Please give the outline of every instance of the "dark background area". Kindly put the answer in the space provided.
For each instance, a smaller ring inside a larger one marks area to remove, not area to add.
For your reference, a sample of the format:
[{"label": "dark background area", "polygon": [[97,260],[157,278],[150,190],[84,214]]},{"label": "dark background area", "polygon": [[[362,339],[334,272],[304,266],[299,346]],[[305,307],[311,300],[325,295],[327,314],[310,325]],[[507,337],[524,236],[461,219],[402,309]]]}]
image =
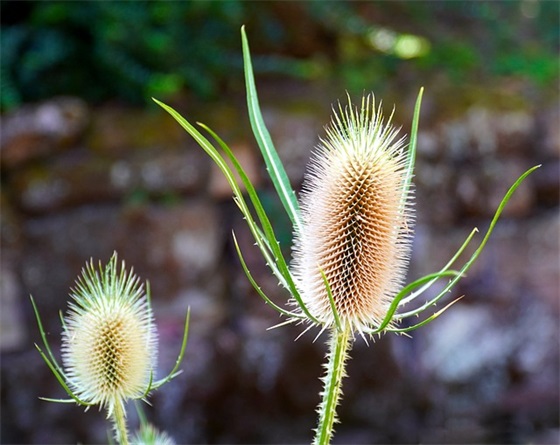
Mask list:
[{"label": "dark background area", "polygon": [[474,83],[484,86],[519,79],[527,80],[537,89],[555,86],[558,74],[558,3],[532,0],[514,2],[266,2],[227,1],[209,2],[81,2],[75,5],[64,2],[2,1],[2,105],[4,109],[62,94],[79,96],[94,104],[115,101],[145,105],[148,96],[173,97],[180,93],[213,99],[242,89],[242,63],[238,39],[239,26],[245,24],[252,38],[255,72],[284,78],[331,81],[359,94],[364,88],[376,90],[401,89],[415,79],[427,80],[436,75],[454,87]]},{"label": "dark background area", "polygon": [[288,298],[265,267],[218,171],[179,126],[150,100],[152,96],[174,105],[188,120],[207,123],[230,144],[248,170],[274,222],[282,247],[289,253],[291,230],[268,181],[249,126],[245,103],[240,27],[246,25],[264,117],[295,189],[300,187],[310,152],[317,143],[336,100],[373,91],[387,113],[396,105],[394,121],[408,133],[418,89],[426,87],[420,123],[416,178],[417,223],[408,281],[441,268],[475,225],[484,230],[503,194],[521,173],[533,165],[543,164],[515,194],[482,257],[452,294],[466,296],[443,317],[409,337],[385,336],[368,347],[359,340],[352,351],[334,443],[519,443],[554,444],[559,442],[560,303],[559,298],[559,217],[560,116],[558,107],[560,2],[525,0],[502,2],[28,2],[2,1],[0,38],[1,178],[0,344],[1,348],[1,443],[102,443],[106,441],[105,413],[38,400],[38,396],[63,397],[62,391],[32,345],[39,339],[28,295],[35,297],[56,350],[61,338],[58,312],[66,308],[69,290],[87,259],[107,261],[114,250],[151,285],[160,341],[160,376],[172,367],[178,349],[185,308],[192,307],[191,333],[182,375],[152,395],[147,416],[181,443],[310,443],[315,422],[325,337],[312,344],[313,332],[294,342],[302,326],[265,330],[281,320],[255,294],[244,276],[233,249],[230,231],[235,230],[254,276],[279,304]]}]

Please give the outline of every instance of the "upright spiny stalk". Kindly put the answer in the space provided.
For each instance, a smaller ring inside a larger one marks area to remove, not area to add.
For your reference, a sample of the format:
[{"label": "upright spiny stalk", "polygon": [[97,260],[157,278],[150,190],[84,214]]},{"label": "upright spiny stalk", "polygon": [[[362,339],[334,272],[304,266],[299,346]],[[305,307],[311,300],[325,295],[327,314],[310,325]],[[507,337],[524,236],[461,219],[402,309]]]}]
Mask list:
[{"label": "upright spiny stalk", "polygon": [[342,394],[342,379],[346,376],[345,367],[345,363],[348,357],[351,346],[351,339],[352,333],[348,324],[342,330],[332,329],[329,345],[329,350],[327,355],[326,374],[323,378],[324,388],[322,394],[322,400],[318,408],[319,418],[319,422],[313,444],[316,445],[326,445],[330,443],[334,430],[334,423],[337,422],[336,409],[341,398]]},{"label": "upright spiny stalk", "polygon": [[120,400],[114,404],[114,409],[111,415],[117,441],[121,445],[129,445],[127,424],[126,421],[126,414],[123,406]]}]

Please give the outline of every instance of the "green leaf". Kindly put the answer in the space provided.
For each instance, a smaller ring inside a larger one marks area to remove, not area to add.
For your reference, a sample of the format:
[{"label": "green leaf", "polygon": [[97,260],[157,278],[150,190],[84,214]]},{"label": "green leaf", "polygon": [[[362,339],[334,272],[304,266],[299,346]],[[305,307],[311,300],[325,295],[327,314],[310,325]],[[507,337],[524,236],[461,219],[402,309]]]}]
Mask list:
[{"label": "green leaf", "polygon": [[462,296],[447,304],[447,305],[424,320],[412,326],[404,328],[388,328],[387,331],[397,333],[404,333],[412,331],[418,329],[418,328],[428,324],[437,318],[453,305],[462,299],[465,296]]},{"label": "green leaf", "polygon": [[[223,158],[213,145],[193,126],[176,111],[171,107],[153,98],[153,100],[171,115],[195,140],[206,152],[221,170],[229,184],[234,194],[234,199],[240,208],[244,216],[256,242],[269,264],[277,264],[280,274],[287,282],[289,291],[299,304],[302,310],[311,320],[316,321],[316,319],[309,313],[300,296],[292,277],[286,262],[275,239],[267,245],[264,243],[257,226],[247,205],[232,170],[227,164]],[[246,176],[236,159],[235,164],[240,168],[239,172],[241,177]],[[268,250],[269,247],[274,254],[274,259],[270,258]],[[222,141],[218,137],[218,142]]]},{"label": "green leaf", "polygon": [[[57,380],[66,392],[72,399],[71,400],[80,405],[85,406],[91,406],[94,404],[83,401],[76,396],[69,387],[66,382],[66,378],[62,371],[58,367],[57,363],[51,361],[36,343],[35,346],[41,356]],[[39,397],[42,399],[48,401],[54,401],[64,403],[69,403],[68,399],[54,399]]]},{"label": "green leaf", "polygon": [[39,397],[39,399],[44,401],[58,403],[77,403],[76,400],[72,399],[58,399],[43,397]]},{"label": "green leaf", "polygon": [[289,180],[283,165],[274,146],[269,133],[265,125],[260,108],[255,83],[252,67],[249,45],[244,26],[241,29],[246,87],[248,108],[250,121],[253,132],[266,164],[267,170],[280,199],[297,233],[301,227],[301,219],[299,207],[295,193],[290,185]]},{"label": "green leaf", "polygon": [[36,344],[36,346],[39,351],[44,358],[48,365],[57,372],[57,374],[64,376],[64,373],[62,369],[55,358],[54,355],[46,338],[46,335],[39,312],[33,297],[30,294],[30,298],[38,326],[43,344],[48,354],[48,358]]},{"label": "green leaf", "polygon": [[[227,155],[244,185],[263,229],[259,233],[259,237],[266,242],[267,251],[274,256],[275,260],[274,264],[279,261],[279,257],[283,257],[281,249],[277,246],[278,242],[269,219],[254,187],[244,170],[230,148],[217,134],[204,124],[197,123],[203,128],[213,137]],[[240,202],[235,200],[243,213],[244,209]],[[279,279],[286,279],[280,274]],[[255,226],[258,230],[258,227],[255,222]],[[279,270],[275,275],[279,274]],[[265,256],[266,260],[269,257]]]},{"label": "green leaf", "polygon": [[451,270],[446,270],[435,273],[426,275],[405,286],[393,299],[385,317],[377,329],[370,330],[364,329],[363,332],[369,335],[377,334],[384,330],[391,322],[395,318],[403,318],[398,313],[396,317],[395,314],[402,300],[411,292],[418,287],[428,283],[432,283],[444,277],[453,277],[459,275],[459,272]]},{"label": "green leaf", "polygon": [[[466,239],[450,260],[447,263],[436,275],[448,271],[449,269],[463,252],[479,229],[474,228]],[[428,302],[421,306],[413,310],[403,313],[398,313],[396,318],[402,319],[410,316],[419,314],[421,312],[426,308],[438,302],[446,293],[442,292]],[[437,279],[437,277],[432,280],[428,281],[422,288],[412,293],[401,301],[398,305],[401,306],[410,302],[415,299],[432,286]],[[401,291],[404,292],[408,287],[408,286]],[[406,291],[406,293],[411,292],[411,290]]]},{"label": "green leaf", "polygon": [[[199,124],[208,131],[224,151],[231,161],[246,189],[255,210],[263,228],[262,232],[253,219],[251,214],[242,196],[243,195],[235,196],[235,200],[246,219],[257,244],[271,269],[282,284],[287,288],[302,310],[312,321],[317,322],[305,305],[301,297],[291,274],[287,263],[280,248],[269,219],[255,190],[246,173],[231,150],[219,136],[209,128],[203,124]],[[273,254],[273,258],[270,257],[269,252]]]},{"label": "green leaf", "polygon": [[[538,165],[531,168],[521,175],[509,189],[505,195],[497,209],[491,222],[479,246],[459,271],[459,274],[450,281],[438,295],[418,308],[412,311],[398,315],[399,318],[404,318],[412,315],[416,315],[425,309],[434,304],[453,288],[453,287],[466,273],[479,256],[484,248],[500,217],[503,210],[513,194],[527,176],[541,166]],[[460,250],[461,252],[466,244],[464,243],[464,244]],[[453,257],[452,261],[459,255],[457,254]],[[467,243],[472,235],[472,232],[466,242]]]}]

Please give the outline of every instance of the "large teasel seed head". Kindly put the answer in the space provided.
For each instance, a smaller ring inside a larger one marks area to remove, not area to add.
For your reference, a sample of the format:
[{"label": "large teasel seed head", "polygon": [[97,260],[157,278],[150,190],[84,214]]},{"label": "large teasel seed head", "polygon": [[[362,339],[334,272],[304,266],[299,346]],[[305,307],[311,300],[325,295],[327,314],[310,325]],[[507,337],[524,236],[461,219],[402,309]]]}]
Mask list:
[{"label": "large teasel seed head", "polygon": [[92,262],[86,266],[71,295],[73,299],[64,320],[64,330],[62,338],[62,358],[71,388],[78,398],[90,404],[97,404],[108,410],[108,417],[112,414],[118,403],[121,408],[127,399],[143,398],[150,385],[155,367],[157,352],[157,334],[149,302],[138,279],[132,271],[127,272],[123,263],[119,271],[115,253],[105,269],[96,270]]},{"label": "large teasel seed head", "polygon": [[354,107],[350,100],[346,108],[339,107],[326,131],[326,137],[314,152],[304,183],[301,199],[302,227],[295,235],[292,269],[303,301],[312,315],[325,325],[333,325],[335,321],[323,275],[328,281],[332,294],[332,298],[342,324],[356,331],[378,325],[383,320],[392,299],[398,291],[403,281],[409,256],[412,219],[411,197],[406,166],[407,157],[403,138],[397,139],[397,130],[391,124],[389,119],[384,123],[380,106],[377,110],[372,95],[363,98],[360,109]]}]

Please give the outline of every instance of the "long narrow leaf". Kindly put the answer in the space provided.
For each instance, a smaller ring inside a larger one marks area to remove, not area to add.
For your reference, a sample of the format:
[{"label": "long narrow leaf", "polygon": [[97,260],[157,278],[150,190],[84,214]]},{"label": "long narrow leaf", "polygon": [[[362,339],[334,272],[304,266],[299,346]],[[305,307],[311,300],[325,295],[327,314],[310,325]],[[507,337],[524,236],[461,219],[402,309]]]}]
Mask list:
[{"label": "long narrow leaf", "polygon": [[[263,243],[258,231],[257,226],[246,203],[235,177],[232,171],[225,161],[212,144],[193,126],[176,111],[171,107],[155,99],[152,99],[157,103],[173,117],[197,142],[207,153],[221,170],[229,184],[234,194],[234,196],[245,218],[253,236],[263,254],[267,254],[267,248]],[[275,241],[271,246],[273,250],[277,250],[279,254],[275,256],[275,260],[278,264],[278,268],[287,281],[290,292],[300,306],[302,310],[310,319],[315,320],[303,303],[296,286],[292,278],[287,265],[282,255],[278,245]]]},{"label": "long narrow leaf", "polygon": [[146,389],[142,397],[141,398],[145,400],[146,400],[150,392],[152,391],[153,387],[153,383],[154,373],[152,369],[150,372],[150,376],[148,384]]},{"label": "long narrow leaf", "polygon": [[386,330],[390,332],[401,333],[406,333],[418,329],[418,328],[428,324],[437,318],[453,305],[462,299],[465,296],[461,296],[447,304],[447,305],[438,311],[434,313],[424,320],[412,326],[404,328],[389,328]]},{"label": "long narrow leaf", "polygon": [[253,72],[248,40],[243,26],[241,29],[246,87],[248,108],[250,121],[253,132],[266,164],[271,179],[281,201],[293,225],[296,232],[301,228],[301,220],[299,206],[294,192],[290,185],[288,177],[276,150],[273,144],[269,133],[265,125],[261,112],[257,94]]},{"label": "long narrow leaf", "polygon": [[262,236],[267,242],[268,250],[275,256],[282,255],[281,249],[275,249],[274,246],[278,243],[273,228],[255,189],[248,177],[245,171],[227,144],[212,130],[204,124],[198,123],[203,128],[215,139],[232,163],[246,189],[254,209],[261,224],[262,228]]},{"label": "long narrow leaf", "polygon": [[[60,375],[64,376],[64,373],[62,369],[55,358],[54,355],[46,338],[46,335],[39,312],[33,297],[30,294],[30,298],[33,308],[34,312],[38,326],[43,344],[46,350],[51,363],[56,370]],[[42,351],[37,347],[42,355],[43,355]]]},{"label": "long narrow leaf", "polygon": [[412,180],[416,156],[417,140],[417,136],[419,124],[419,120],[422,97],[424,88],[422,87],[419,92],[415,106],[410,136],[410,140],[406,165],[406,178],[403,193],[403,197],[408,195]]},{"label": "long narrow leaf", "polygon": [[537,165],[528,170],[517,179],[507,192],[499,205],[489,226],[479,246],[469,259],[459,271],[459,275],[452,279],[437,296],[423,305],[413,311],[402,314],[398,314],[398,318],[405,318],[417,314],[427,308],[437,303],[446,293],[450,291],[457,282],[468,270],[481,253],[485,246],[504,208],[515,191],[521,184],[525,178],[535,170],[541,166]]},{"label": "long narrow leaf", "polygon": [[212,144],[193,126],[176,111],[172,108],[154,98],[153,100],[157,103],[173,117],[195,140],[212,159],[224,175],[234,195],[234,199],[246,220],[253,235],[257,243],[263,252],[266,255],[266,246],[262,245],[262,240],[255,228],[256,224],[246,203],[232,171],[223,158]]},{"label": "long narrow leaf", "polygon": [[[92,406],[93,404],[85,402],[78,398],[72,391],[69,387],[66,382],[66,378],[62,371],[57,368],[56,362],[51,362],[51,361],[36,343],[35,346],[38,351],[40,355],[47,365],[59,383],[75,403],[85,406]],[[56,399],[42,398],[42,399],[51,401]],[[62,399],[65,403],[69,403],[66,399]]]},{"label": "long narrow leaf", "polygon": [[[436,274],[445,272],[449,269],[463,252],[470,242],[474,236],[478,232],[478,228],[474,228],[466,239],[450,260],[446,264],[441,270],[436,273]],[[428,281],[425,285],[418,290],[410,293],[410,295],[403,299],[399,304],[399,306],[403,306],[408,303],[414,300],[432,286],[432,285],[437,279],[437,277],[432,280],[433,281]],[[401,317],[407,317],[411,315],[415,315],[419,312],[421,312],[417,309],[404,313],[399,313],[398,316]]]},{"label": "long narrow leaf", "polygon": [[[253,186],[244,170],[228,146],[218,135],[205,125],[199,124],[208,131],[224,151],[229,158],[246,188],[254,208],[263,228],[262,232],[254,221],[240,191],[236,193],[235,200],[245,217],[256,242],[264,256],[268,264],[281,282],[285,285],[304,313],[313,321],[317,321],[311,314],[305,305],[301,297],[290,272],[286,261],[281,250],[268,217]],[[274,261],[268,256],[267,248],[272,254]]]},{"label": "long narrow leaf", "polygon": [[49,402],[60,403],[68,403],[66,404],[73,403],[77,403],[76,400],[72,399],[59,399],[44,397],[37,397],[41,400]]},{"label": "long narrow leaf", "polygon": [[363,329],[363,332],[369,335],[373,335],[381,332],[389,325],[394,318],[400,319],[401,317],[398,313],[395,318],[395,314],[399,305],[404,297],[416,288],[425,284],[426,283],[434,282],[443,277],[454,277],[460,274],[459,272],[451,270],[446,270],[424,276],[405,286],[393,299],[385,317],[379,326],[374,330]]}]

